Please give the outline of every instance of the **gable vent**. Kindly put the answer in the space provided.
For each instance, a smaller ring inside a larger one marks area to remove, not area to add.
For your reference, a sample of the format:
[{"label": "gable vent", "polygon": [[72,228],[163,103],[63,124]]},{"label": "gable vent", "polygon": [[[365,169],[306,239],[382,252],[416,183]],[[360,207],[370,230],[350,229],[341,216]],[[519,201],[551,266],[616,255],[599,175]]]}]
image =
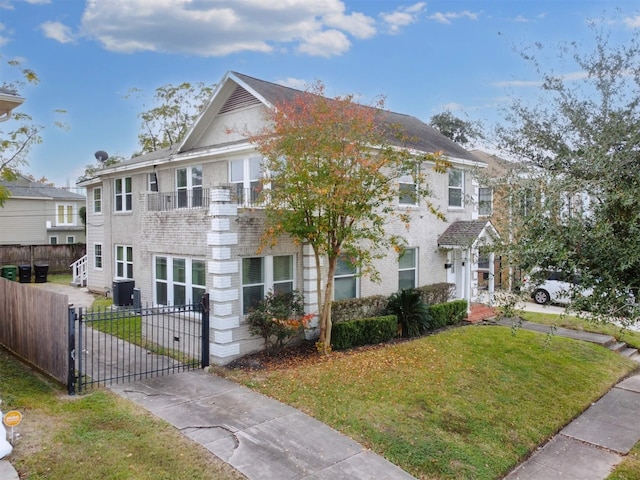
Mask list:
[{"label": "gable vent", "polygon": [[221,114],[230,112],[239,109],[251,106],[260,104],[259,100],[246,90],[240,86],[237,86],[235,90],[227,100],[219,112]]}]

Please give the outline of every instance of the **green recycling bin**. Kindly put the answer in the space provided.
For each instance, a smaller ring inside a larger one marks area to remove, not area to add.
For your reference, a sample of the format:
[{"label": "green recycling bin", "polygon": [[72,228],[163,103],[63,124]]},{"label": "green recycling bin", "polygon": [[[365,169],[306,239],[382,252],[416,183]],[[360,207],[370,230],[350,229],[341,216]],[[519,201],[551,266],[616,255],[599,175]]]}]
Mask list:
[{"label": "green recycling bin", "polygon": [[16,266],[11,265],[7,265],[2,267],[2,277],[12,281],[16,281],[18,273],[18,267]]}]

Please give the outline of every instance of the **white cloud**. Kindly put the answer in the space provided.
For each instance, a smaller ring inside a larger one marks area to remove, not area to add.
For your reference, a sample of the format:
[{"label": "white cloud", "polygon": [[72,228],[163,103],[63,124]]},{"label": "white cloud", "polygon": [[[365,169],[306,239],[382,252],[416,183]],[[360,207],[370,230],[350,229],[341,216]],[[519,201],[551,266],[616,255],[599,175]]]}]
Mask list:
[{"label": "white cloud", "polygon": [[50,4],[51,2],[51,0],[25,0],[26,2],[31,4],[38,5]]},{"label": "white cloud", "polygon": [[[509,80],[507,81],[500,81],[492,83],[493,86],[500,87],[539,87],[543,85],[543,80],[534,80],[530,81],[526,80]],[[558,78],[564,81],[572,81],[581,80],[589,78],[589,73],[582,71],[575,72],[571,72],[558,76]]]},{"label": "white cloud", "polygon": [[3,34],[6,28],[4,24],[0,23],[0,46],[2,46],[8,43],[9,42],[9,38]]},{"label": "white cloud", "polygon": [[74,41],[74,36],[69,27],[59,22],[46,22],[42,24],[41,23],[40,28],[45,36],[61,43],[69,43]]},{"label": "white cloud", "polygon": [[309,86],[309,82],[305,80],[291,77],[288,77],[285,79],[278,80],[274,83],[284,86],[292,88],[299,90],[305,90]]},{"label": "white cloud", "polygon": [[626,17],[623,19],[623,23],[629,27],[632,28],[636,28],[640,27],[640,15],[637,15],[633,17]]},{"label": "white cloud", "polygon": [[[87,0],[81,27],[82,36],[98,40],[107,50],[126,53],[147,51],[205,56],[221,56],[245,51],[266,52],[290,50],[309,55],[329,57],[344,54],[351,46],[351,40],[372,38],[377,32],[375,19],[360,12],[347,12],[343,0],[284,0],[276,1],[254,0],[109,0]],[[410,13],[415,6],[405,10]]]},{"label": "white cloud", "polygon": [[419,16],[426,8],[426,3],[420,2],[407,7],[402,7],[392,12],[381,13],[380,16],[386,24],[389,32],[396,35],[402,28],[416,22]]},{"label": "white cloud", "polygon": [[518,23],[528,23],[530,20],[522,15],[518,15],[518,16],[514,18],[514,21]]},{"label": "white cloud", "polygon": [[479,16],[479,13],[472,12],[468,10],[466,10],[459,12],[446,12],[448,13],[437,12],[429,16],[429,18],[443,24],[451,24],[452,20],[456,20],[462,18],[466,18],[470,20],[477,20]]}]

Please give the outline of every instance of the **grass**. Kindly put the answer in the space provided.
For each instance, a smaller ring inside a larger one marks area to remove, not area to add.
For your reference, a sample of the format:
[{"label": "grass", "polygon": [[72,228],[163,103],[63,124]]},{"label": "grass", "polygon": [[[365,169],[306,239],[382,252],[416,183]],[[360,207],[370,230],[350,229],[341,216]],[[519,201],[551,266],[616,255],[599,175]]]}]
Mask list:
[{"label": "grass", "polygon": [[624,341],[628,345],[640,349],[640,332],[622,328],[610,323],[606,323],[568,315],[556,315],[545,313],[518,311],[518,315],[524,320],[553,326],[594,333],[600,333],[610,335],[620,341]]},{"label": "grass", "polygon": [[491,326],[468,326],[407,342],[383,347],[350,352],[269,371],[234,370],[229,372],[230,377],[306,412],[357,440],[419,478],[432,479],[493,479],[502,477],[637,366],[634,362],[593,344],[557,337],[548,342],[546,336],[521,330],[514,336],[508,328]]},{"label": "grass", "polygon": [[51,283],[67,285],[71,285],[70,284],[73,278],[71,274],[47,274],[47,282]]},{"label": "grass", "polygon": [[35,480],[63,478],[67,480],[104,479],[129,479],[136,480],[159,479],[213,479],[228,480],[244,478],[241,474],[212,455],[202,447],[190,441],[171,426],[149,414],[141,408],[105,390],[99,390],[84,396],[68,397],[56,386],[31,371],[4,350],[0,350],[0,395],[4,412],[15,409],[23,414],[22,422],[15,430],[20,435],[16,439],[13,452],[6,459],[12,463],[23,479]]}]

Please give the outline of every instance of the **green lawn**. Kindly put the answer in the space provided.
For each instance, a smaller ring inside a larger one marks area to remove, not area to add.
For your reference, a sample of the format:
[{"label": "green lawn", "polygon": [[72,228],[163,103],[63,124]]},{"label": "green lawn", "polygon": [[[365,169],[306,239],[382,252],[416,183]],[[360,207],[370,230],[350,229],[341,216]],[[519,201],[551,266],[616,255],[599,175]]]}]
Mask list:
[{"label": "green lawn", "polygon": [[637,367],[636,363],[596,345],[559,337],[549,340],[546,336],[522,330],[513,335],[509,328],[493,326],[466,326],[404,343],[341,354],[268,371],[229,371],[229,376],[247,385],[304,411],[350,436],[421,479],[499,479],[601,396],[619,380]]},{"label": "green lawn", "polygon": [[15,409],[23,413],[23,419],[15,431],[20,434],[8,459],[20,474],[20,479],[48,479],[83,480],[90,479],[121,479],[144,480],[206,479],[227,480],[245,478],[200,446],[190,441],[171,426],[149,414],[143,409],[105,390],[99,390],[88,395],[69,397],[59,388],[30,371],[4,350],[0,348],[0,395],[3,412]]}]

